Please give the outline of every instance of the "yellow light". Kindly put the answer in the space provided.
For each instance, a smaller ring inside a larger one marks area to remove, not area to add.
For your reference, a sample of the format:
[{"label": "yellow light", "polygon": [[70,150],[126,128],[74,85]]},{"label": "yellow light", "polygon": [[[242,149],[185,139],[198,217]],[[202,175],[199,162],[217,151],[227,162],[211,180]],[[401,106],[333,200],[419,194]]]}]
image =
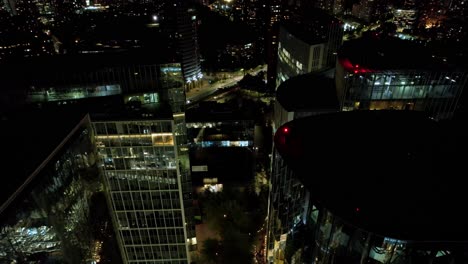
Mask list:
[{"label": "yellow light", "polygon": [[181,117],[185,116],[185,113],[182,113],[178,114],[173,114],[173,117]]},{"label": "yellow light", "polygon": [[174,134],[170,133],[153,133],[151,134],[144,134],[130,135],[126,134],[122,135],[97,135],[96,137],[97,139],[116,138],[130,138],[149,137],[166,136],[170,136]]}]

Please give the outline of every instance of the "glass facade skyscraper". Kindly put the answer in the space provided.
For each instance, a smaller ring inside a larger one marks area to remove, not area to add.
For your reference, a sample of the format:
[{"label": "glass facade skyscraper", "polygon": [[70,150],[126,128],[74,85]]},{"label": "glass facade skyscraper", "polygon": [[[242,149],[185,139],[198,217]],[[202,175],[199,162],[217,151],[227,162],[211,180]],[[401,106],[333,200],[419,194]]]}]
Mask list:
[{"label": "glass facade skyscraper", "polygon": [[[24,181],[20,181],[19,187],[0,205],[0,263],[39,263],[39,261],[55,261],[61,263],[89,263],[93,261],[93,250],[95,243],[99,243],[93,231],[94,221],[91,216],[90,207],[92,195],[99,190],[98,166],[96,160],[95,146],[92,141],[92,131],[88,115],[80,121],[72,125],[72,129],[58,136],[58,141],[49,141],[45,144],[55,145],[50,153],[46,153],[40,157],[47,157],[38,162],[36,166],[24,166],[20,168],[11,164],[17,171],[13,173],[4,173],[6,177],[21,178],[21,170],[31,172]],[[25,163],[31,163],[27,153],[22,152],[22,158],[26,159]],[[36,134],[50,134],[51,126]],[[43,149],[35,150],[27,149],[26,152],[38,153]],[[41,120],[39,124],[46,125],[52,125]],[[6,185],[13,180],[4,179]],[[16,142],[16,137],[9,137]],[[17,144],[14,151],[19,151]],[[74,119],[68,116],[69,120]]]},{"label": "glass facade skyscraper", "polygon": [[464,68],[446,58],[438,58],[423,47],[411,42],[392,38],[384,40],[380,39],[363,38],[347,42],[342,48],[336,67],[336,89],[342,111],[348,111],[357,109],[364,110],[379,110],[388,109],[425,111],[435,118],[440,119],[450,118],[455,111],[462,92],[468,81],[468,74]]},{"label": "glass facade skyscraper", "polygon": [[[392,264],[415,263],[467,263],[468,236],[467,217],[461,209],[465,206],[463,177],[459,177],[458,172],[464,170],[464,158],[460,153],[467,147],[465,120],[451,120],[437,121],[420,112],[412,111],[362,111],[324,114],[294,120],[279,127],[275,135],[275,147],[287,167],[294,172],[294,178],[300,182],[309,194],[303,202],[304,214],[300,222],[288,232],[281,261],[269,263],[344,263],[348,264],[369,263]],[[353,130],[348,130],[344,136],[342,128],[353,126]],[[410,136],[400,131],[411,131],[415,136]]]},{"label": "glass facade skyscraper", "polygon": [[187,156],[183,151],[183,142],[177,142],[186,134],[174,120],[131,120],[127,121],[116,121],[94,122],[98,152],[103,162],[104,178],[108,200],[112,208],[112,216],[125,263],[135,263],[144,260],[148,263],[187,263],[189,259],[189,245],[195,244],[194,234],[185,228],[188,222],[184,206],[189,198],[187,191],[187,175],[182,176],[189,167]]},{"label": "glass facade skyscraper", "polygon": [[[22,80],[9,76],[5,81],[10,89],[5,93],[12,97],[19,98],[22,104],[58,111],[75,111],[89,113],[92,125],[89,136],[99,152],[96,159],[99,169],[95,171],[95,176],[100,175],[121,254],[124,263],[190,263],[190,256],[197,244],[192,214],[192,193],[185,121],[185,92],[181,64],[162,59],[163,63],[155,63],[153,59],[125,54],[86,56],[76,58],[77,64],[68,62],[67,67],[60,66],[60,58],[47,60],[48,71],[33,63],[24,68],[27,77]],[[90,67],[79,67],[75,65],[87,65]]]}]

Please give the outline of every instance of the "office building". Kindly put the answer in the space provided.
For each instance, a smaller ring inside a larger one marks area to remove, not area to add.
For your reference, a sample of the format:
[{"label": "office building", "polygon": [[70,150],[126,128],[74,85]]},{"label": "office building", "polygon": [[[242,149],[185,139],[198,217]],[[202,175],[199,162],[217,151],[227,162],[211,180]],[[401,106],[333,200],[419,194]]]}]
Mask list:
[{"label": "office building", "polygon": [[[315,74],[294,77],[281,84],[277,91],[274,116],[274,131],[287,122],[302,117],[333,112],[368,109],[375,110],[391,109],[396,110],[412,110],[423,112],[436,119],[445,119],[453,116],[461,93],[466,83],[466,74],[464,70],[426,54],[424,50],[402,40],[388,39],[387,46],[377,39],[372,40],[360,39],[346,44],[341,50],[335,74],[324,71],[321,78],[313,77]],[[310,193],[296,177],[296,173],[283,158],[275,148],[273,152],[267,231],[268,237],[268,261],[275,263],[288,260],[286,250],[291,236],[291,231],[305,219],[307,206]],[[335,85],[328,84],[335,81]],[[376,78],[371,81],[367,78]]]},{"label": "office building", "polygon": [[164,119],[123,119],[114,121],[104,120],[94,120],[93,125],[96,132],[95,138],[100,156],[103,162],[104,177],[107,195],[112,208],[112,214],[124,263],[132,263],[136,261],[165,261],[169,263],[189,263],[189,245],[196,244],[196,240],[186,227],[191,220],[186,218],[185,205],[190,199],[190,189],[188,151],[184,141],[185,131],[183,120],[183,113],[179,113],[180,117]]},{"label": "office building", "polygon": [[69,113],[41,113],[37,111],[17,112],[13,114],[2,113],[1,125],[4,138],[3,147],[6,155],[2,158],[3,176],[0,198],[0,263],[41,263],[45,262],[78,263],[99,261],[101,253],[99,248],[103,242],[96,231],[100,223],[91,210],[92,196],[100,190],[97,157],[94,145],[91,138],[93,133],[88,115]]},{"label": "office building", "polygon": [[[302,221],[307,210],[304,206],[308,198],[308,193],[301,182],[298,181],[294,172],[289,168],[276,149],[274,147],[273,152],[269,196],[267,226],[267,237],[268,263],[282,263],[285,259],[285,250],[289,232]],[[276,99],[274,109],[274,119],[273,126],[275,132],[279,127],[288,122],[299,118],[327,113],[335,112],[339,111],[339,106],[335,90],[333,78],[329,71],[315,72],[290,78],[281,84],[276,93]]]},{"label": "office building", "polygon": [[410,31],[414,29],[417,24],[417,16],[418,14],[416,9],[395,9],[392,11],[393,15],[393,23],[397,26],[397,30],[395,31],[399,32]]},{"label": "office building", "polygon": [[[184,83],[181,65],[165,58],[149,57],[145,54],[135,53],[123,53],[72,56],[33,60],[26,64],[10,65],[8,71],[11,75],[2,79],[10,89],[4,92],[27,107],[36,107],[58,111],[79,111],[91,114],[92,130],[92,140],[96,145],[101,176],[114,228],[123,262],[128,263],[145,261],[175,263],[190,263],[190,253],[197,247],[192,216],[191,184],[185,121],[185,100]],[[17,78],[17,74],[22,74],[24,79]]]},{"label": "office building", "polygon": [[389,109],[404,109],[424,111],[437,119],[450,118],[454,112],[463,89],[467,83],[468,77],[466,70],[451,63],[450,59],[434,57],[429,51],[414,43],[397,39],[362,38],[357,40],[347,42],[340,53],[336,69],[336,88],[342,111],[347,111],[357,109],[368,109],[372,110]]},{"label": "office building", "polygon": [[[306,215],[298,225],[289,232],[285,255],[285,263],[462,263],[467,262],[468,242],[468,230],[465,224],[468,219],[460,209],[465,207],[463,179],[458,176],[464,169],[464,158],[458,154],[467,147],[466,130],[461,122],[437,122],[416,111],[355,111],[319,115],[291,121],[279,128],[275,136],[275,146],[287,165],[310,194],[303,206],[308,208]],[[411,131],[417,137],[410,137],[400,131]]]},{"label": "office building", "polygon": [[163,19],[161,24],[168,35],[170,40],[176,51],[182,66],[182,71],[187,91],[196,87],[203,76],[201,71],[200,56],[197,33],[198,21],[195,9],[189,7],[187,1],[177,0],[168,0],[165,6]]},{"label": "office building", "polygon": [[337,50],[341,46],[343,33],[343,26],[340,21],[319,10],[314,10],[312,15],[305,13],[301,15],[297,14],[291,19],[282,23],[280,28],[278,50],[277,83],[277,87],[282,82],[293,76],[321,70],[328,67],[334,67],[335,65]]},{"label": "office building", "polygon": [[279,22],[281,18],[281,0],[272,0],[267,3],[265,10],[265,17],[264,17],[266,28],[266,34],[265,38],[266,42],[266,59],[268,67],[267,68],[267,84],[270,90],[272,91],[277,87],[276,83],[278,58],[277,60],[278,48]]}]

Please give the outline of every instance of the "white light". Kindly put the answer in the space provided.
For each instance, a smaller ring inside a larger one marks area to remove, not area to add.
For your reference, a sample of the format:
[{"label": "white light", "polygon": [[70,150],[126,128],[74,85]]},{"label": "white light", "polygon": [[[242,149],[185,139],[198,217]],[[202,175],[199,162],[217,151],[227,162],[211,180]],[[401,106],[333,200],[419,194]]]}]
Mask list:
[{"label": "white light", "polygon": [[380,82],[375,82],[375,85],[380,85]]},{"label": "white light", "polygon": [[401,84],[404,85],[407,83],[403,81],[402,80]]},{"label": "white light", "polygon": [[158,20],[158,16],[157,15],[153,15],[152,17],[154,21],[157,21]]}]

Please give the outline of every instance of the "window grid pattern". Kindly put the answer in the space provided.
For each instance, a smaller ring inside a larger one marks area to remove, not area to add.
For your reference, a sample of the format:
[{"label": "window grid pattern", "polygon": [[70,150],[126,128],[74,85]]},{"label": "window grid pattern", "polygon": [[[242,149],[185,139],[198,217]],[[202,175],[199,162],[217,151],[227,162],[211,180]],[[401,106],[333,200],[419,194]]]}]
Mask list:
[{"label": "window grid pattern", "polygon": [[101,122],[93,123],[96,134],[96,142],[104,174],[107,196],[112,208],[112,215],[125,263],[188,263],[186,238],[183,219],[184,212],[179,190],[176,155],[175,136],[173,132],[173,124],[171,120],[155,121]]},{"label": "window grid pattern", "polygon": [[341,77],[344,82],[337,81],[337,88],[341,97],[342,110],[366,109],[377,110],[384,109],[413,110],[426,111],[434,117],[440,119],[450,117],[456,109],[462,91],[468,80],[468,75],[464,72],[458,71],[442,72],[420,71],[409,70],[407,71],[387,71],[353,74],[341,69],[336,71]]}]

